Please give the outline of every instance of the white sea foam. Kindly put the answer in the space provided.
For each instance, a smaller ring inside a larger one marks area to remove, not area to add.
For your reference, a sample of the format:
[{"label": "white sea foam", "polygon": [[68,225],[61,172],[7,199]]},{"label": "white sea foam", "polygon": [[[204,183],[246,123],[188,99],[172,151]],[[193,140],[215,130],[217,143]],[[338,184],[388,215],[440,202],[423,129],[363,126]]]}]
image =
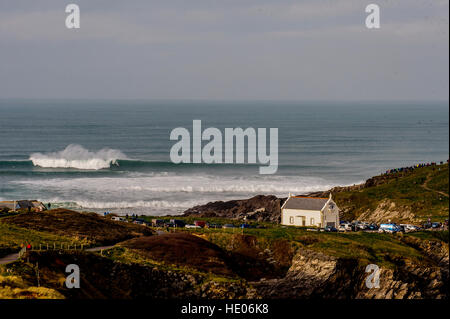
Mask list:
[{"label": "white sea foam", "polygon": [[[177,175],[153,174],[145,177],[128,176],[108,177],[59,178],[14,181],[23,189],[27,189],[33,193],[39,193],[43,195],[40,199],[45,202],[58,203],[54,208],[58,206],[76,209],[94,210],[100,212],[108,210],[122,214],[131,212],[156,215],[166,213],[179,213],[191,207],[213,201],[237,199],[244,199],[260,194],[283,196],[287,196],[289,192],[297,194],[329,189],[335,185],[326,180],[316,177],[273,176],[271,178],[262,178],[258,176],[249,176],[245,178],[240,178],[229,176],[205,175],[200,176],[189,174]],[[40,192],[45,188],[45,194]]]},{"label": "white sea foam", "polygon": [[69,144],[64,150],[57,152],[53,152],[44,154],[40,153],[35,153],[31,154],[29,159],[32,161],[33,165],[48,168],[71,168],[91,170],[96,170],[108,168],[113,164],[117,164],[117,159],[124,159],[128,158],[119,150],[105,148],[98,151],[90,151],[79,145],[75,144]]},{"label": "white sea foam", "polygon": [[51,203],[53,208],[63,207],[64,208],[78,210],[95,211],[100,213],[108,211],[124,215],[134,213],[155,215],[176,214],[180,214],[188,208],[205,203],[204,201],[198,200],[173,201],[167,200],[148,200],[126,201],[101,201],[86,199],[76,199],[72,201],[66,201],[65,199],[57,197],[47,197],[43,198],[38,198],[38,200],[47,203]]},{"label": "white sea foam", "polygon": [[58,178],[43,180],[23,180],[15,182],[19,184],[39,188],[44,188],[53,191],[64,191],[74,194],[87,193],[92,194],[99,193],[100,197],[109,196],[113,196],[141,198],[145,197],[154,193],[164,193],[164,196],[183,193],[196,194],[216,193],[221,194],[241,194],[245,195],[258,194],[264,194],[285,195],[290,192],[297,193],[303,193],[315,191],[326,190],[337,185],[320,178],[308,177],[284,177],[278,176],[277,178],[267,179],[256,177],[249,177],[245,179],[207,175],[203,176],[181,175],[174,175],[170,176],[156,174],[151,176],[143,177],[104,177],[74,178],[70,179],[62,178]]}]

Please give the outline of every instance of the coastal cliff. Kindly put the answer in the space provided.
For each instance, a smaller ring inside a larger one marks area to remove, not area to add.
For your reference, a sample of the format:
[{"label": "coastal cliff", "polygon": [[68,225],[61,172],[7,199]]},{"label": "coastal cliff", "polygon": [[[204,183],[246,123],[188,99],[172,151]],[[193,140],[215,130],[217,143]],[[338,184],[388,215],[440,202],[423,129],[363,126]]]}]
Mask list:
[{"label": "coastal cliff", "polygon": [[[70,299],[137,298],[199,298],[222,299],[257,298],[278,299],[283,298],[306,299],[314,298],[331,299],[448,299],[448,244],[436,240],[422,240],[412,237],[398,237],[391,245],[404,244],[410,256],[387,250],[385,256],[377,255],[380,272],[379,288],[367,288],[366,281],[368,274],[365,270],[367,264],[375,261],[366,262],[360,256],[336,255],[333,250],[319,249],[318,239],[302,237],[299,242],[291,242],[281,239],[270,241],[252,236],[233,234],[220,238],[215,235],[206,235],[193,241],[193,248],[208,247],[203,259],[201,254],[191,259],[185,259],[182,254],[173,254],[172,236],[177,234],[169,234],[167,244],[160,249],[168,252],[169,258],[154,251],[156,246],[149,245],[144,241],[135,246],[136,239],[102,253],[45,251],[28,253],[26,263],[16,262],[9,267],[11,271],[21,276],[21,280],[32,286],[37,284],[36,270],[39,269],[39,278],[41,286],[57,295]],[[82,285],[80,289],[67,289],[64,285],[66,273],[63,268],[70,263],[76,263],[80,268]],[[207,262],[217,264],[208,270],[203,267]],[[178,234],[188,240],[192,235]],[[165,239],[153,243],[159,246]],[[365,251],[370,251],[369,247],[359,247]],[[221,243],[220,247],[212,242]],[[154,247],[147,251],[145,247]]]},{"label": "coastal cliff", "polygon": [[[381,223],[390,220],[395,222],[414,223],[420,223],[430,218],[437,218],[442,221],[449,216],[449,194],[448,164],[435,166],[419,168],[409,171],[387,174],[371,177],[364,183],[357,185],[340,187],[335,187],[329,190],[304,194],[313,197],[328,197],[330,192],[341,211],[341,219],[346,220],[360,219],[369,222]],[[221,217],[239,219],[246,217],[257,221],[280,222],[281,206],[287,198],[281,198],[271,195],[259,195],[245,200],[219,201],[193,207],[184,212],[182,216],[215,217]]]}]

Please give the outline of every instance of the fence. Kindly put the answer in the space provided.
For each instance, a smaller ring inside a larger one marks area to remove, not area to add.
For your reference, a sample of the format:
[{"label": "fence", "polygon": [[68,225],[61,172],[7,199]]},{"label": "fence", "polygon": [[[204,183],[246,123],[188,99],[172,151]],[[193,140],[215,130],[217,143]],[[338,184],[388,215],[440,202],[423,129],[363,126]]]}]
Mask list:
[{"label": "fence", "polygon": [[21,258],[26,252],[26,247],[23,247],[19,252],[19,253],[18,257]]},{"label": "fence", "polygon": [[31,249],[27,249],[26,246],[22,247],[23,248],[19,251],[18,258],[22,258],[26,253],[28,251],[51,251],[49,250],[56,251],[65,251],[72,250],[70,251],[77,250],[84,250],[85,248],[89,248],[89,246],[87,247],[83,244],[59,244],[53,243],[53,246],[47,243],[45,244],[33,245],[32,244]]}]

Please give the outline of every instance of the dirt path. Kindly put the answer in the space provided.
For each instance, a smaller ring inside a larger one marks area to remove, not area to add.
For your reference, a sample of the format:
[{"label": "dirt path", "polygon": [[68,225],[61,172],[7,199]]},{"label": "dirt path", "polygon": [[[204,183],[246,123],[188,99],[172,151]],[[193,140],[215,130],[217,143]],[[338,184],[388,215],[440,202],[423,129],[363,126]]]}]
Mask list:
[{"label": "dirt path", "polygon": [[[0,265],[2,264],[6,264],[17,260],[19,257],[19,253],[13,253],[0,258]],[[101,246],[84,249],[86,251],[93,252],[110,249],[114,247],[114,245],[109,245],[111,246]]]},{"label": "dirt path", "polygon": [[4,257],[0,258],[0,264],[6,264],[14,261],[18,259],[19,255],[19,253],[15,253],[8,255]]},{"label": "dirt path", "polygon": [[428,183],[431,179],[431,173],[429,173],[426,178],[426,179],[422,185],[421,186],[426,190],[434,192],[446,197],[449,197],[449,195],[443,192],[435,190],[429,187],[428,188]]},{"label": "dirt path", "polygon": [[[2,264],[6,264],[14,261],[18,259],[19,255],[19,253],[13,253],[0,258],[0,265]],[[86,251],[93,252],[110,249],[116,246],[114,245],[110,245],[108,246],[101,246],[84,249]],[[161,231],[157,230],[156,232],[158,236],[159,235],[166,233],[165,231]]]},{"label": "dirt path", "polygon": [[102,246],[96,247],[85,249],[87,251],[93,252],[98,251],[110,249],[114,247],[116,245],[112,245],[108,246]]}]

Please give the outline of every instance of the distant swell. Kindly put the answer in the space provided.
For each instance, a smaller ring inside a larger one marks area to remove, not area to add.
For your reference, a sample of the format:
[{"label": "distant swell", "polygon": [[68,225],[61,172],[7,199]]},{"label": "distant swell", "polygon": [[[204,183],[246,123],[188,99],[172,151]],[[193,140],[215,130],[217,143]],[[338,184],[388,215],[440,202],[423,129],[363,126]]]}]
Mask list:
[{"label": "distant swell", "polygon": [[90,151],[79,145],[74,144],[70,144],[62,151],[43,154],[41,153],[35,153],[31,154],[29,159],[32,161],[33,165],[46,168],[72,168],[90,170],[96,170],[108,168],[112,165],[117,165],[117,160],[127,158],[122,152],[118,150],[105,148],[98,151]]}]

